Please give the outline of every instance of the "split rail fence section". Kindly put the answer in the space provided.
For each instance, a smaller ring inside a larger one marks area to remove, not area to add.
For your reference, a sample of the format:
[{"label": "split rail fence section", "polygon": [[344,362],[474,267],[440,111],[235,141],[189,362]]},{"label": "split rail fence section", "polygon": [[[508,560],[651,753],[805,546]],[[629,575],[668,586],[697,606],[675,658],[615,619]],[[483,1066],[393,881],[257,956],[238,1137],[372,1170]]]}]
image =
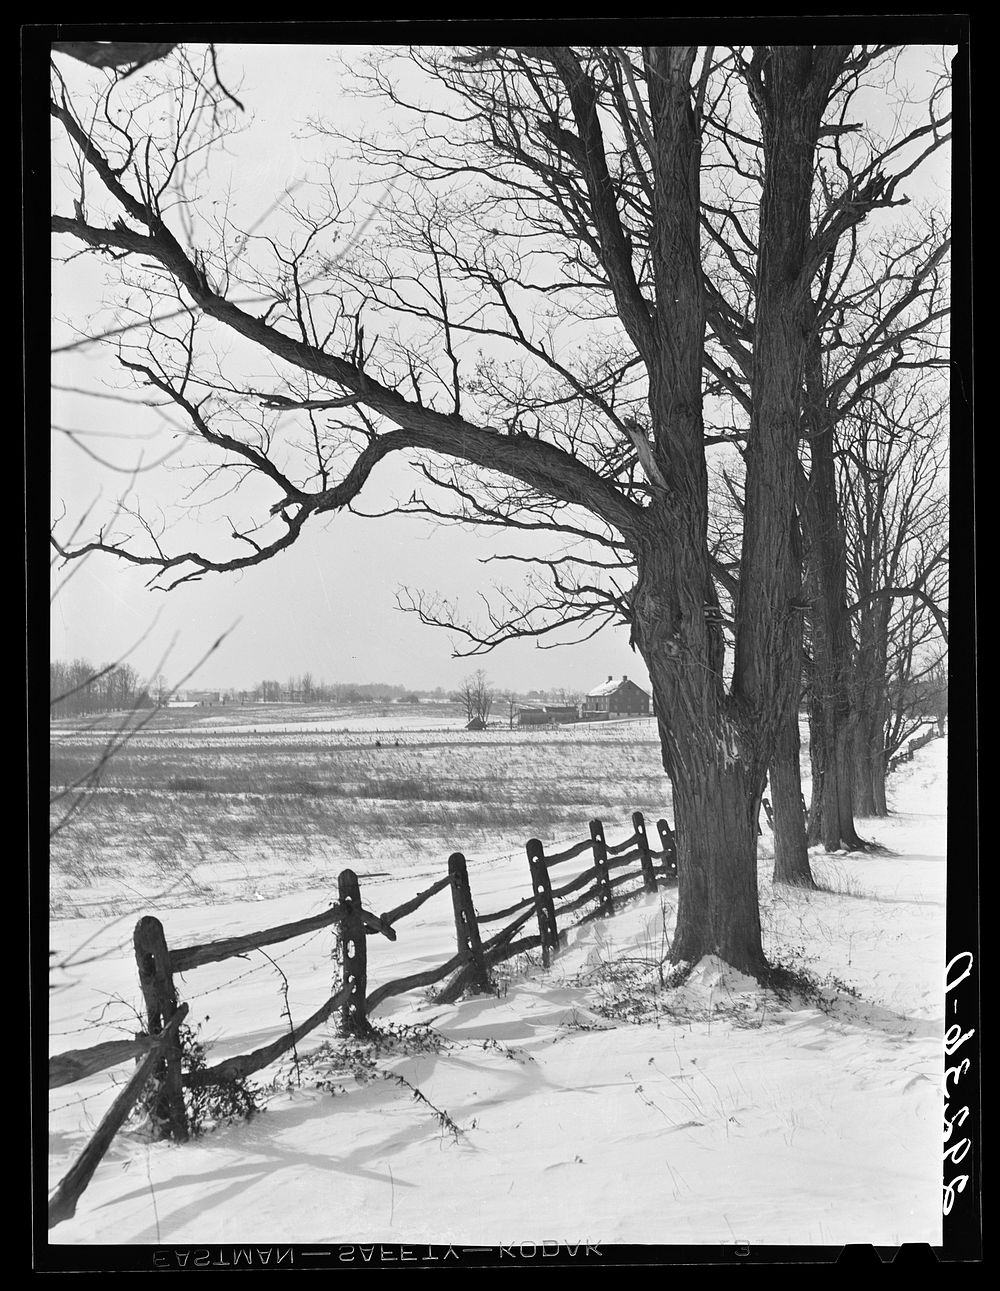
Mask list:
[{"label": "split rail fence section", "polygon": [[[650,846],[642,812],[632,813],[633,833],[617,845],[607,843],[601,820],[591,820],[589,838],[548,856],[540,839],[525,843],[532,893],[508,907],[479,916],[474,908],[465,855],[457,851],[449,857],[447,874],[395,908],[378,916],[363,906],[357,874],[347,868],[338,875],[338,902],[319,914],[257,932],[187,947],[169,948],[161,922],[152,915],[140,918],[133,935],[134,953],[147,1016],[147,1035],[54,1056],[49,1063],[49,1088],[67,1084],[135,1057],[135,1072],[101,1122],[86,1148],[49,1198],[48,1227],[70,1216],[112,1139],[151,1080],[155,1086],[149,1103],[153,1120],[166,1137],[184,1141],[189,1134],[183,1089],[241,1080],[271,1064],[339,1010],[341,1034],[363,1036],[370,1030],[369,1016],[384,999],[452,978],[435,998],[440,1002],[454,1002],[466,992],[491,992],[490,969],[504,960],[539,947],[546,968],[571,927],[614,913],[616,889],[641,877],[645,893],[677,879],[676,852],[672,830],[665,819],[657,820],[658,849]],[[183,1072],[180,1027],[189,1007],[178,1002],[174,976],[332,925],[338,925],[342,976],[340,989],[309,1017],[270,1044],[203,1069]],[[397,925],[445,888],[451,891],[457,945],[455,954],[435,968],[389,981],[368,993],[367,936],[377,933],[395,942]],[[593,864],[563,886],[552,886],[552,870],[590,851]],[[565,920],[596,900],[596,907],[570,923]],[[484,936],[484,927],[510,920],[490,936]],[[523,932],[534,917],[538,933]]]}]

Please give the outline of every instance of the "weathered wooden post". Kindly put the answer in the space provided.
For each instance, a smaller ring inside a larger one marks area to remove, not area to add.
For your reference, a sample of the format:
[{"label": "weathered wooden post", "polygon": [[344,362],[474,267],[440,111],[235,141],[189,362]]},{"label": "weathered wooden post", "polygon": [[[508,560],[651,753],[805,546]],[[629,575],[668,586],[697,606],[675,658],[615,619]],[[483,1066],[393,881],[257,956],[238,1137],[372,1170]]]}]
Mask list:
[{"label": "weathered wooden post", "polygon": [[644,890],[648,892],[656,892],[657,885],[653,860],[650,852],[643,813],[639,810],[631,815],[640,857],[640,862],[644,883]]},{"label": "weathered wooden post", "polygon": [[529,866],[536,912],[541,941],[543,965],[549,967],[551,960],[551,952],[558,949],[559,942],[556,921],[556,916],[549,875],[542,842],[535,837],[526,842],[526,850]]},{"label": "weathered wooden post", "polygon": [[601,915],[611,915],[615,911],[608,867],[608,856],[603,824],[600,819],[595,819],[590,822],[590,829],[599,901],[599,907]]},{"label": "weathered wooden post", "polygon": [[367,977],[366,931],[361,915],[362,908],[358,878],[354,870],[346,869],[339,874],[338,883],[341,910],[340,927],[343,985],[347,995],[341,1007],[341,1033],[346,1036],[364,1037],[371,1031],[365,1012]]},{"label": "weathered wooden post", "polygon": [[[178,1003],[170,963],[170,956],[161,922],[153,916],[145,916],[137,922],[134,932],[133,943],[140,985],[146,1006],[148,1035],[159,1036],[169,1024],[177,1011]],[[187,1140],[189,1134],[183,1094],[182,1051],[178,1032],[175,1028],[154,1071],[155,1091],[151,1115],[167,1136],[179,1141]]]},{"label": "weathered wooden post", "polygon": [[677,876],[677,869],[676,850],[674,836],[669,824],[666,819],[661,818],[657,822],[657,829],[661,843],[661,848],[663,852],[663,863],[666,870],[673,876]]},{"label": "weathered wooden post", "polygon": [[449,857],[448,866],[451,885],[458,951],[468,955],[466,987],[483,994],[492,992],[484,954],[467,871],[467,861],[462,853],[456,852]]}]

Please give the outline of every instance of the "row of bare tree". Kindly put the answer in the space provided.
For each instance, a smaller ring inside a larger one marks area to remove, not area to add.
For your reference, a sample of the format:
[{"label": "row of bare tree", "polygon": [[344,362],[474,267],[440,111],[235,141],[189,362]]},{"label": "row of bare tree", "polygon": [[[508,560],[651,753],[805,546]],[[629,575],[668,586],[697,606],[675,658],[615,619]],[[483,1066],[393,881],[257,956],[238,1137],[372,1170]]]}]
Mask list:
[{"label": "row of bare tree", "polygon": [[[50,680],[49,701],[50,714],[54,717],[64,717],[99,712],[127,710],[142,703],[146,688],[135,668],[126,661],[96,667],[87,660],[80,658],[69,662],[50,660],[49,671]],[[147,695],[146,702],[151,705],[153,701]]]},{"label": "row of bare tree", "polygon": [[258,700],[266,702],[339,703],[371,702],[401,699],[415,695],[413,691],[401,685],[389,683],[328,683],[322,679],[318,679],[310,672],[292,675],[284,682],[267,678],[249,690],[230,690],[225,693],[242,703]]},{"label": "row of bare tree", "polygon": [[[311,203],[281,202],[260,220],[239,222],[211,184],[214,160],[240,106],[219,82],[215,49],[190,46],[71,77],[68,59],[54,56],[51,108],[66,164],[51,228],[65,256],[95,255],[109,268],[103,337],[116,347],[122,373],[182,419],[199,512],[195,541],[176,540],[137,506],[89,540],[52,539],[68,562],[99,552],[143,569],[164,588],[249,568],[291,547],[306,527],[360,502],[381,462],[400,455],[415,467],[418,487],[397,512],[537,539],[533,553],[496,554],[526,574],[517,588],[500,587],[478,623],[438,596],[404,591],[400,603],[481,653],[513,638],[584,636],[623,620],[649,674],[676,819],[680,893],[674,958],[693,962],[708,952],[764,978],[756,873],[756,819],[770,770],[781,878],[810,880],[792,747],[805,669],[811,713],[814,837],[855,846],[854,754],[879,742],[864,723],[880,713],[864,690],[938,655],[946,637],[945,546],[932,521],[946,401],[940,369],[947,361],[949,215],[912,186],[950,137],[948,63],[896,75],[904,46],[847,45],[399,47],[345,58],[338,90],[375,105],[353,130],[326,128],[334,154]],[[340,204],[334,180],[342,165],[388,187],[364,221]],[[906,484],[923,453],[924,483]]]}]

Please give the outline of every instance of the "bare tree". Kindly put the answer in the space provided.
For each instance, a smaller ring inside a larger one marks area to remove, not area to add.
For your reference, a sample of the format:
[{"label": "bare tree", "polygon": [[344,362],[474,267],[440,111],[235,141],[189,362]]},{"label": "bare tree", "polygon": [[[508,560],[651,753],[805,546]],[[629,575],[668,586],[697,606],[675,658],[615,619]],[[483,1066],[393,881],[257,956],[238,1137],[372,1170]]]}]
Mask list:
[{"label": "bare tree", "polygon": [[519,698],[515,692],[508,690],[501,693],[498,697],[507,707],[509,729],[514,729],[519,703]]},{"label": "bare tree", "polygon": [[480,669],[464,679],[458,696],[465,707],[467,722],[478,721],[486,724],[494,701],[495,695],[484,670]]},{"label": "bare tree", "polygon": [[[864,846],[854,827],[851,794],[851,632],[846,581],[846,556],[836,464],[841,423],[867,394],[895,375],[915,374],[944,360],[940,328],[946,315],[947,220],[927,210],[873,238],[859,237],[859,225],[871,212],[905,205],[905,179],[950,139],[947,97],[950,79],[944,63],[929,90],[913,101],[900,99],[896,130],[889,137],[866,125],[858,96],[869,92],[864,73],[875,65],[892,68],[898,51],[881,48],[870,63],[860,59],[845,76],[822,133],[817,155],[811,252],[815,262],[807,313],[809,337],[803,370],[802,425],[804,452],[799,479],[798,510],[808,577],[806,590],[810,650],[809,683],[813,796],[810,837],[832,849]],[[705,200],[703,221],[713,265],[706,368],[737,408],[747,409],[752,392],[755,264],[759,252],[755,194],[761,182],[760,145],[733,123],[732,91],[724,79],[711,110],[709,130],[722,148],[715,200]],[[771,782],[776,809],[776,874],[809,881],[806,836],[801,826],[797,736],[789,717],[787,731],[777,747]]]},{"label": "bare tree", "polygon": [[844,511],[850,616],[856,643],[851,672],[854,787],[860,813],[872,816],[887,815],[885,780],[890,759],[925,719],[919,700],[924,681],[940,669],[948,644],[947,580],[948,528],[942,394],[931,381],[903,383],[896,378],[870,394],[858,408],[845,429],[841,489],[847,505]]},{"label": "bare tree", "polygon": [[[803,605],[798,517],[800,411],[813,279],[824,264],[829,228],[811,221],[819,141],[835,125],[841,94],[885,54],[884,48],[765,46],[724,51],[652,46],[640,49],[540,47],[410,51],[411,69],[434,85],[441,107],[422,105],[411,133],[361,144],[360,158],[397,181],[375,238],[340,263],[330,249],[345,214],[332,194],[325,211],[289,209],[298,231],[258,239],[231,225],[193,224],[181,159],[221,125],[199,109],[200,85],[187,83],[183,133],[169,138],[136,101],[123,108],[112,85],[97,111],[80,110],[58,82],[50,106],[81,175],[72,213],[52,216],[53,233],[118,265],[130,300],[146,299],[143,340],[120,348],[122,368],[171,402],[207,455],[202,481],[234,490],[246,479],[267,486],[272,500],[262,513],[244,515],[194,550],[170,550],[168,535],[137,513],[137,526],[56,548],[70,561],[97,550],[148,570],[154,585],[169,586],[262,563],[292,545],[309,522],[355,504],[380,462],[398,452],[416,461],[424,490],[411,509],[547,536],[575,546],[547,563],[584,602],[580,621],[624,617],[651,678],[665,769],[673,782],[679,861],[679,907],[674,957],[691,962],[710,952],[752,974],[766,975],[757,900],[755,819],[778,732],[797,705]],[[740,86],[758,153],[752,335],[739,351],[751,378],[742,428],[746,470],[739,587],[716,562],[708,540],[708,449],[718,438],[704,421],[703,386],[708,319],[718,336],[727,313],[702,258],[702,147],[713,88],[721,74]],[[220,371],[210,341],[224,332],[271,359],[274,375],[266,390]],[[877,186],[839,199],[856,228],[886,193]],[[377,66],[369,86],[399,112],[413,105]],[[539,635],[565,623],[565,603],[549,623],[509,615],[513,630]],[[272,298],[261,314],[236,302],[247,289]],[[178,314],[165,324],[153,310],[166,299]],[[725,626],[721,595],[731,598],[732,618]],[[502,358],[475,357],[484,342]]]},{"label": "bare tree", "polygon": [[[851,659],[853,646],[847,589],[847,555],[841,486],[870,469],[867,460],[854,453],[848,471],[837,473],[837,455],[849,451],[851,415],[887,384],[905,376],[912,387],[919,387],[921,371],[932,371],[946,360],[936,326],[948,310],[943,272],[949,241],[930,220],[928,229],[897,237],[882,252],[877,270],[867,263],[864,281],[853,289],[866,303],[852,302],[851,311],[825,309],[837,333],[848,332],[842,344],[822,357],[819,334],[813,338],[807,377],[806,417],[809,429],[811,461],[806,508],[812,597],[811,753],[813,772],[813,806],[810,825],[810,840],[823,842],[827,849],[864,846],[854,827],[852,748]],[[896,516],[899,542],[908,542],[907,526],[913,518],[901,510]]]},{"label": "bare tree", "polygon": [[[51,47],[54,54],[65,55],[94,68],[112,72],[118,77],[124,79],[150,64],[167,58],[181,47],[175,42],[82,41],[55,41]],[[216,47],[209,44],[208,49],[215,89],[242,110],[243,105],[223,85],[218,74]]]}]

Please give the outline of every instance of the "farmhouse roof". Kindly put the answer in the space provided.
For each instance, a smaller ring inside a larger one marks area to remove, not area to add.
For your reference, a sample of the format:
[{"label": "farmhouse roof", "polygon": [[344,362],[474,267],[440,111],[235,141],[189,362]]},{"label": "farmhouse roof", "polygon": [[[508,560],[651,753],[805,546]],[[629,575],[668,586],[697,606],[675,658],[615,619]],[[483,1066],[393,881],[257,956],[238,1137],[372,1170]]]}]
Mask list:
[{"label": "farmhouse roof", "polygon": [[[618,691],[621,687],[629,682],[628,676],[624,675],[617,680],[609,675],[607,682],[587,692],[588,697],[595,697],[611,695]],[[641,693],[646,694],[645,690]],[[641,690],[641,687],[635,687]]]}]

